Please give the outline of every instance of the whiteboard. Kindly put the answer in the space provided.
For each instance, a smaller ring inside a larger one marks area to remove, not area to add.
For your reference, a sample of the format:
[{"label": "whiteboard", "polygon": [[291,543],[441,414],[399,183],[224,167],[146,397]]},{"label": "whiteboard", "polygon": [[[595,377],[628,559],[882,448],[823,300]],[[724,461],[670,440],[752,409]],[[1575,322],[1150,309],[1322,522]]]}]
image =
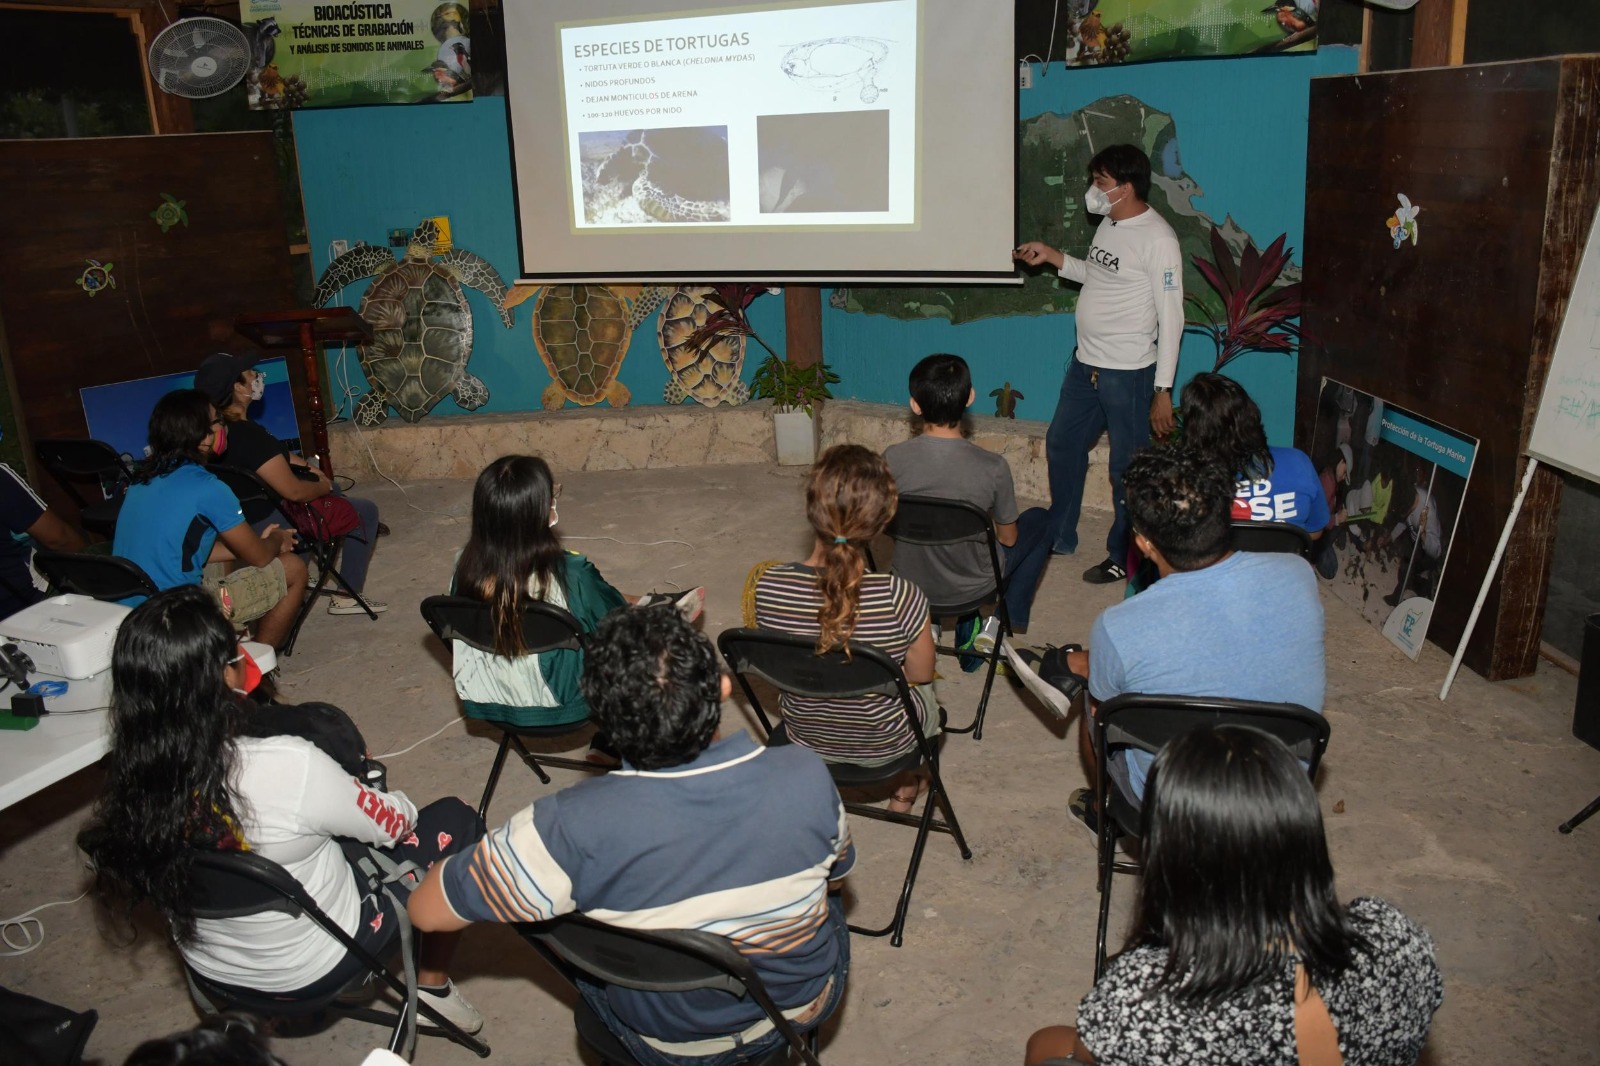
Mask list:
[{"label": "whiteboard", "polygon": [[1559,333],[1529,445],[1528,455],[1595,482],[1600,482],[1600,207],[1591,226],[1569,304]]}]

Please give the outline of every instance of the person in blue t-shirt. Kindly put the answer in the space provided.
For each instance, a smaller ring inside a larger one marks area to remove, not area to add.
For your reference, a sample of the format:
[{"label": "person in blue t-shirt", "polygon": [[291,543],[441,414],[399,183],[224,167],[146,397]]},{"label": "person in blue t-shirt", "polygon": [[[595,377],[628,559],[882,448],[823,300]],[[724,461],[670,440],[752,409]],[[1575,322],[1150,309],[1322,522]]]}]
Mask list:
[{"label": "person in blue t-shirt", "polygon": [[1236,475],[1237,480],[1232,517],[1237,520],[1289,523],[1306,529],[1314,540],[1321,537],[1329,519],[1326,499],[1316,467],[1305,453],[1291,447],[1269,447],[1258,406],[1238,383],[1223,375],[1209,372],[1197,374],[1185,385],[1181,393],[1182,441],[1185,448],[1213,456]]},{"label": "person in blue t-shirt", "polygon": [[1292,554],[1235,552],[1230,549],[1232,477],[1218,461],[1178,444],[1161,444],[1134,455],[1124,477],[1127,509],[1136,546],[1156,564],[1161,579],[1147,590],[1102,612],[1092,627],[1088,651],[1053,649],[1045,655],[1044,670],[1055,673],[1061,664],[1089,688],[1090,710],[1080,721],[1080,748],[1091,786],[1075,791],[1068,806],[1072,814],[1098,833],[1092,786],[1102,770],[1136,805],[1142,798],[1152,755],[1132,749],[1112,750],[1106,767],[1097,766],[1089,721],[1102,703],[1124,693],[1203,696],[1296,704],[1321,713],[1325,692],[1324,616],[1314,572],[1304,559]]},{"label": "person in blue t-shirt", "polygon": [[[179,390],[163,396],[152,412],[147,435],[151,454],[137,482],[130,486],[118,517],[112,553],[138,564],[160,590],[203,583],[216,597],[226,617],[236,625],[256,621],[255,639],[277,648],[286,638],[308,583],[306,565],[293,553],[296,533],[270,525],[258,535],[246,521],[236,495],[203,465],[226,448],[226,427],[208,398],[197,390]],[[227,573],[206,577],[206,564],[237,562]]]}]

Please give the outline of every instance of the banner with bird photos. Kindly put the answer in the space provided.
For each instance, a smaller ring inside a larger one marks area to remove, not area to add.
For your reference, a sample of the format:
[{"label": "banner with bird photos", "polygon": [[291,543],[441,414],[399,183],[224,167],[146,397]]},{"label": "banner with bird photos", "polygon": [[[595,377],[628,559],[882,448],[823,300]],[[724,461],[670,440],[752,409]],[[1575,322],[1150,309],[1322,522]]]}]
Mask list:
[{"label": "banner with bird photos", "polygon": [[1059,11],[1064,26],[1056,32],[1047,61],[1061,55],[1069,67],[1102,66],[1173,59],[1312,51],[1317,47],[1317,22],[1320,0],[1186,0],[1065,0]]},{"label": "banner with bird photos", "polygon": [[469,3],[432,0],[397,0],[369,3],[320,3],[309,0],[241,0],[241,23],[251,42],[251,62],[245,81],[248,104],[253,109],[287,109],[382,104],[455,102],[472,100],[472,76]]}]

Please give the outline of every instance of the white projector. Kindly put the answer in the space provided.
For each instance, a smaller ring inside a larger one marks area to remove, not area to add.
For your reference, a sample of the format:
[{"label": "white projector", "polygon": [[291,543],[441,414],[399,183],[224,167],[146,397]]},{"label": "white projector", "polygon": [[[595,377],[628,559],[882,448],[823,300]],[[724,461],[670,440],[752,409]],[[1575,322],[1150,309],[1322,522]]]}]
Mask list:
[{"label": "white projector", "polygon": [[109,668],[117,630],[130,608],[75,594],[65,594],[49,598],[0,621],[0,641],[13,644],[33,661],[35,671],[69,679],[87,679]]}]

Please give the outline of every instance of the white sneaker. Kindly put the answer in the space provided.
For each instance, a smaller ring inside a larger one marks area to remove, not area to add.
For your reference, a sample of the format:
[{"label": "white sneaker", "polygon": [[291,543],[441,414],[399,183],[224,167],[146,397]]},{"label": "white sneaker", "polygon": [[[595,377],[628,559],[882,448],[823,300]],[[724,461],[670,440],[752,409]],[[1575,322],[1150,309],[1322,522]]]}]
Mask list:
[{"label": "white sneaker", "polygon": [[[327,613],[331,615],[356,615],[367,613],[355,598],[335,595],[329,597]],[[369,596],[363,596],[363,599],[376,615],[383,613],[389,608],[386,602],[374,599]]]},{"label": "white sneaker", "polygon": [[1000,632],[1000,621],[997,615],[991,615],[986,621],[980,631],[975,635],[972,646],[974,651],[986,655],[993,652]]},{"label": "white sneaker", "polygon": [[704,587],[695,587],[680,593],[670,593],[652,592],[641,595],[634,605],[637,609],[671,604],[686,622],[692,623],[698,619],[703,612],[705,593]]},{"label": "white sneaker", "polygon": [[[484,1020],[480,1013],[464,997],[451,980],[440,993],[421,987],[418,992],[419,1002],[425,1002],[445,1018],[456,1025],[466,1034],[476,1034],[483,1028]],[[430,1018],[419,1011],[418,1024],[436,1027]]]}]

